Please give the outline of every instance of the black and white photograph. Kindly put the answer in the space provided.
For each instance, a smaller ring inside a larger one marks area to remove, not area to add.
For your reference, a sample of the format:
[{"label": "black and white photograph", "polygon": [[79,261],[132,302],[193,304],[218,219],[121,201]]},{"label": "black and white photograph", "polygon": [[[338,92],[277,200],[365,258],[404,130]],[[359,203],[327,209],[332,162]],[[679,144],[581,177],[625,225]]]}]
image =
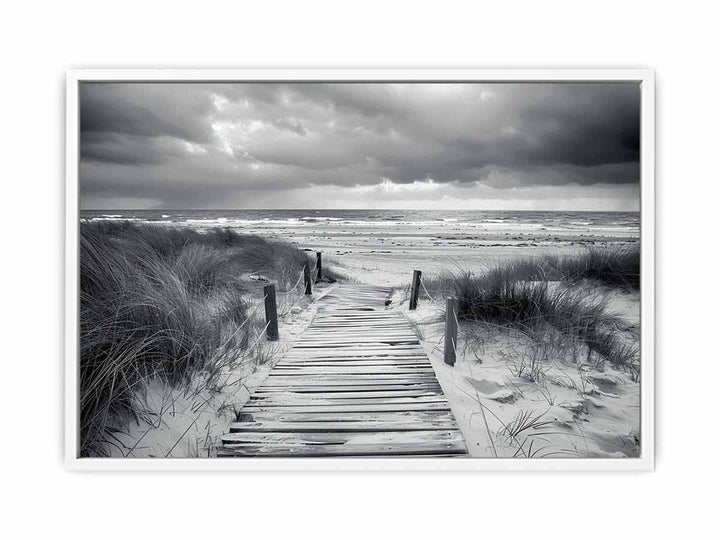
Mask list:
[{"label": "black and white photograph", "polygon": [[445,458],[482,463],[596,461],[612,465],[651,460],[643,397],[649,377],[643,291],[653,269],[642,265],[645,243],[642,204],[649,178],[643,178],[645,104],[654,92],[647,72],[574,77],[572,69],[560,77],[452,78],[338,78],[328,69],[326,77],[191,79],[76,78],[76,101],[77,243],[76,458],[130,462],[134,460],[213,460],[255,462],[265,458],[352,460],[359,458],[426,459]]},{"label": "black and white photograph", "polygon": [[720,187],[717,182],[718,36],[712,3],[602,2],[469,1],[255,2],[162,0],[115,3],[71,0],[7,4],[3,33],[3,211],[2,310],[3,538],[180,540],[233,535],[259,540],[312,538],[442,540],[531,537],[535,540],[610,540],[712,537],[717,469],[715,428],[719,289],[715,282]]}]

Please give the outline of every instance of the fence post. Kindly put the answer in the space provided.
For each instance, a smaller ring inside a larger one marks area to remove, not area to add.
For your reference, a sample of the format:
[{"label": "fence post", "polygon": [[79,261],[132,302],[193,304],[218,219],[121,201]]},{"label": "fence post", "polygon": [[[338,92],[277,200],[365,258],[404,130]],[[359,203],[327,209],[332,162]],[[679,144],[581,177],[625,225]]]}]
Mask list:
[{"label": "fence post", "polygon": [[419,270],[414,270],[413,273],[411,293],[409,309],[414,311],[417,307],[419,293],[420,283],[422,272]]},{"label": "fence post", "polygon": [[267,336],[270,341],[278,341],[279,337],[277,307],[276,300],[275,285],[271,284],[263,287],[267,330]]},{"label": "fence post", "polygon": [[317,252],[316,257],[316,267],[317,269],[316,282],[318,282],[322,280],[322,254],[321,252]]},{"label": "fence post", "polygon": [[306,263],[303,270],[304,274],[305,290],[305,295],[312,295],[312,282],[310,269],[308,263]]},{"label": "fence post", "polygon": [[446,316],[445,325],[444,348],[444,362],[450,366],[454,366],[456,359],[457,335],[458,327],[457,323],[458,299],[454,297],[449,297],[446,301]]}]

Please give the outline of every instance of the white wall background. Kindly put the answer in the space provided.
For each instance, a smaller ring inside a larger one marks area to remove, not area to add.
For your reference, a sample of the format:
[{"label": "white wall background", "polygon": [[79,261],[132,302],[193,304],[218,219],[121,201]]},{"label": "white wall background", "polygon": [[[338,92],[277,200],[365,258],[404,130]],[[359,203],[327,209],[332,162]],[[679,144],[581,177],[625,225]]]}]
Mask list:
[{"label": "white wall background", "polygon": [[[492,2],[307,2],[199,2],[171,1],[66,2],[4,3],[0,48],[3,66],[0,128],[3,250],[0,397],[2,405],[2,515],[0,526],[7,538],[55,537],[90,538],[275,538],[300,537],[453,538],[461,535],[477,538],[627,538],[646,533],[706,537],[716,528],[718,344],[717,243],[718,122],[717,19],[708,2]],[[62,466],[63,152],[64,69],[86,67],[244,67],[248,66],[399,67],[643,67],[657,69],[657,144],[658,286],[657,471],[644,474],[336,474],[68,473]]]}]

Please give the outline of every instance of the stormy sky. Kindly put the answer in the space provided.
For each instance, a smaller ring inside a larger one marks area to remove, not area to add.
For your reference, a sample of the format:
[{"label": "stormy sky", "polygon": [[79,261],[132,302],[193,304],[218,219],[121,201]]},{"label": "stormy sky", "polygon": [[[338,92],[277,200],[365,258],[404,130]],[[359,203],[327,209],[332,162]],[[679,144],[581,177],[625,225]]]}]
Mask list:
[{"label": "stormy sky", "polygon": [[84,83],[80,92],[80,196],[83,209],[369,208],[635,210],[639,208],[640,88],[636,83],[468,84],[444,83],[375,84],[281,83],[206,84]]}]

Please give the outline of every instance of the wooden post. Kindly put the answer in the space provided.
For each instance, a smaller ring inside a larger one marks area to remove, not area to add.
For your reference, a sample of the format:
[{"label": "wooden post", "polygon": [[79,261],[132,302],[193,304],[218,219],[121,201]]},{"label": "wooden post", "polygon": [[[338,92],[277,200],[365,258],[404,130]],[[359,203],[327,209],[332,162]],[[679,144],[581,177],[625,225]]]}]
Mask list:
[{"label": "wooden post", "polygon": [[304,267],[304,273],[305,291],[305,295],[312,295],[312,282],[310,268],[307,262]]},{"label": "wooden post", "polygon": [[414,270],[413,273],[411,293],[409,308],[411,310],[415,310],[417,307],[418,299],[419,295],[420,283],[422,272],[419,270]]},{"label": "wooden post", "polygon": [[449,297],[446,302],[446,316],[445,325],[444,348],[444,362],[449,365],[454,366],[456,359],[457,335],[458,327],[457,323],[458,299],[454,297]]},{"label": "wooden post", "polygon": [[316,270],[317,268],[316,282],[318,282],[322,280],[322,254],[321,252],[317,252],[316,257]]},{"label": "wooden post", "polygon": [[275,284],[265,285],[263,290],[264,294],[265,311],[266,315],[267,331],[267,336],[270,341],[278,341],[279,337],[278,321],[277,306],[276,301]]}]

